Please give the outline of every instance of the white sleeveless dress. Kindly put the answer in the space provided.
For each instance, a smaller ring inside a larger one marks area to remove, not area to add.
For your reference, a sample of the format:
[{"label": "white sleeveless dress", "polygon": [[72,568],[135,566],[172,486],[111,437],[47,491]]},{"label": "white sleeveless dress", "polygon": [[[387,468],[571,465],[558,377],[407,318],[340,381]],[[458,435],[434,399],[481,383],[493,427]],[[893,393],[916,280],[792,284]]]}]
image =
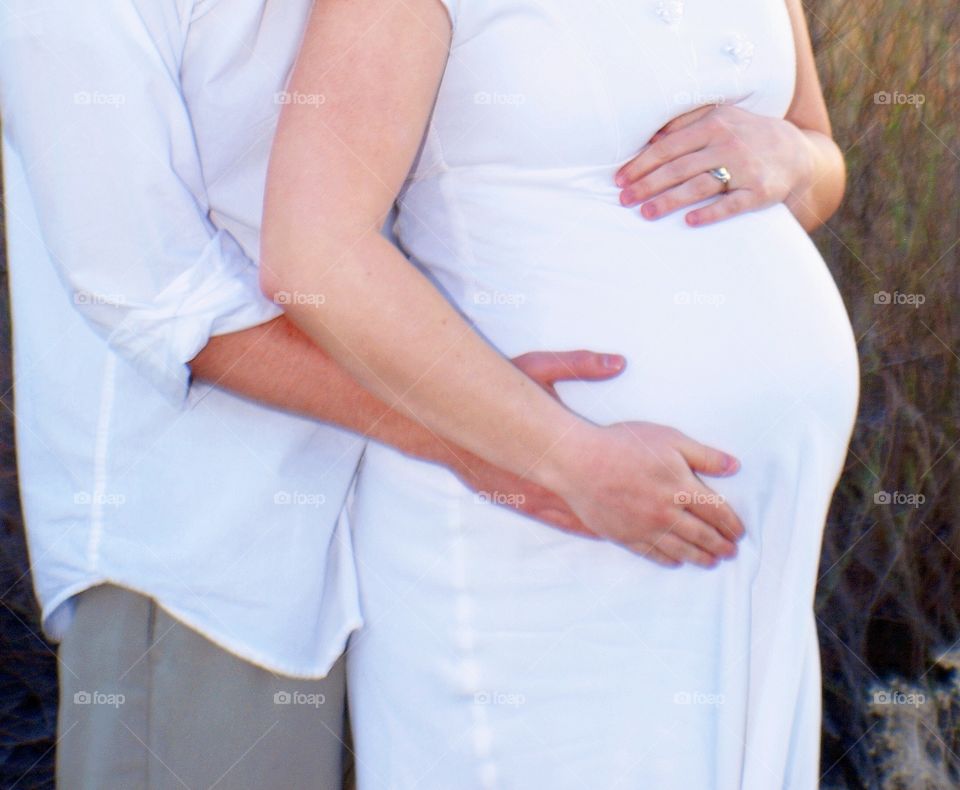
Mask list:
[{"label": "white sleeveless dress", "polygon": [[365,625],[354,635],[347,658],[360,790],[384,788],[648,789],[673,790],[814,788],[819,779],[820,677],[813,599],[825,515],[844,461],[858,399],[858,360],[849,320],[828,269],[804,230],[783,204],[698,229],[687,228],[679,214],[651,222],[619,204],[613,174],[668,120],[696,106],[722,101],[781,118],[792,100],[796,53],[783,0],[593,0],[448,0],[454,41],[423,150],[400,197],[398,241],[492,344],[511,357],[530,350],[587,348],[625,354],[629,367],[616,381],[560,385],[563,401],[596,423],[642,420],[666,424],[741,458],[742,470],[732,478],[706,480],[741,516],[747,532],[736,558],[713,570],[660,567],[611,544],[570,536],[477,497],[447,471],[376,445],[367,450],[351,514]]}]

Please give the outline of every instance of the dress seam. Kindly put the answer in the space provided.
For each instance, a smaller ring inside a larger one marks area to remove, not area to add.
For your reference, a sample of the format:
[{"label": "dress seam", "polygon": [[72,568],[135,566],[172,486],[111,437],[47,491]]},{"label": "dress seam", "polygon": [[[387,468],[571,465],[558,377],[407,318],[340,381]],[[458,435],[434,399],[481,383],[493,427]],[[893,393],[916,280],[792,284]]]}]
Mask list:
[{"label": "dress seam", "polygon": [[476,644],[477,632],[473,622],[476,603],[468,585],[466,533],[471,526],[464,517],[465,498],[468,494],[464,493],[453,499],[448,512],[449,522],[453,532],[453,547],[454,582],[457,594],[454,606],[454,615],[456,630],[460,643],[458,651],[459,667],[462,674],[462,689],[468,709],[470,740],[470,751],[476,761],[478,786],[488,790],[497,786],[498,773],[493,755],[493,731],[490,725],[488,707],[483,701],[496,690],[484,688],[482,668]]}]

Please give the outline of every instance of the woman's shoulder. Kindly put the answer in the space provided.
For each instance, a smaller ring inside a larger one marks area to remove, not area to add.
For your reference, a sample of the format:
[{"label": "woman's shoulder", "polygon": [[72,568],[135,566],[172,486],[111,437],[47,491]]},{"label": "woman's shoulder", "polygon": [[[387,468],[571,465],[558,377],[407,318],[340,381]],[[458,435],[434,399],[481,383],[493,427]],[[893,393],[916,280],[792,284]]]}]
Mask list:
[{"label": "woman's shoulder", "polygon": [[462,1],[460,0],[438,0],[446,9],[450,18],[451,25],[455,26]]}]

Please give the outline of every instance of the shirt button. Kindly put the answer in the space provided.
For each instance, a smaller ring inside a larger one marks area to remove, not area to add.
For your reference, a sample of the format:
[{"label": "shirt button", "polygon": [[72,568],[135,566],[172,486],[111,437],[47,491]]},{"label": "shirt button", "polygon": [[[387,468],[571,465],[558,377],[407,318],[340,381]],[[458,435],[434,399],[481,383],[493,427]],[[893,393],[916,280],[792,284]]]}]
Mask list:
[{"label": "shirt button", "polygon": [[725,53],[730,57],[739,70],[743,70],[749,67],[752,62],[755,48],[753,44],[747,37],[740,33],[736,33],[731,42],[724,47]]},{"label": "shirt button", "polygon": [[656,13],[660,20],[666,24],[673,27],[678,26],[682,19],[684,14],[684,4],[683,0],[659,0],[656,9]]}]

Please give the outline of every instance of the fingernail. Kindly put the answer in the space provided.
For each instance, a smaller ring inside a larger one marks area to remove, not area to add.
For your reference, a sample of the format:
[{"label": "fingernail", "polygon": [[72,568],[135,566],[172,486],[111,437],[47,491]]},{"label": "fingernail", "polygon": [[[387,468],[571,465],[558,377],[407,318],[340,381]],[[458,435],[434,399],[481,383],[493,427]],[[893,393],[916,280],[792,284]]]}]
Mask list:
[{"label": "fingernail", "polygon": [[618,173],[615,177],[615,184],[619,187],[624,187],[626,183],[626,176],[622,173]]},{"label": "fingernail", "polygon": [[724,471],[727,473],[732,473],[740,469],[740,463],[734,456],[726,455],[726,461]]},{"label": "fingernail", "polygon": [[648,203],[641,208],[642,215],[648,219],[652,219],[656,218],[658,214],[656,206],[652,204]]},{"label": "fingernail", "polygon": [[601,359],[603,368],[610,370],[620,370],[623,366],[623,360],[620,356],[604,354]]}]

